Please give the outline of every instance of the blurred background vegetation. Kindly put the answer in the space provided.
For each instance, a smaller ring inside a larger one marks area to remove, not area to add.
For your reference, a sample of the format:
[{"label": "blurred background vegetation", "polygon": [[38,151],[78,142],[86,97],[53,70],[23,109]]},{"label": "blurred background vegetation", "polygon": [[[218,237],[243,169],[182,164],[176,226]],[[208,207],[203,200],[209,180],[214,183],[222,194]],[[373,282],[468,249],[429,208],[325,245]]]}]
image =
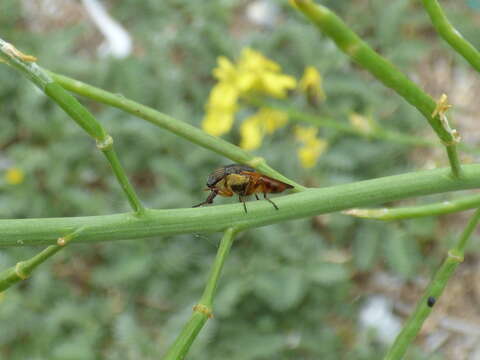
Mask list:
[{"label": "blurred background vegetation", "polygon": [[[336,213],[247,231],[239,236],[227,261],[215,303],[215,318],[209,322],[191,349],[191,359],[379,359],[392,337],[389,332],[398,328],[465,221],[460,215],[385,223],[356,219]],[[326,100],[313,109],[298,99],[284,100],[284,104],[347,123],[352,111],[372,118],[383,126],[423,138],[436,139],[418,112],[354,65],[285,2],[228,0],[103,1],[110,15],[123,25],[133,39],[132,54],[122,59],[100,56],[98,51],[105,39],[90,19],[82,2],[1,0],[0,11],[1,36],[26,53],[35,55],[44,67],[128,97],[199,127],[209,93],[215,82],[211,73],[220,55],[236,60],[244,47],[251,47],[280,64],[284,73],[300,78],[306,66],[314,66],[322,73]],[[195,234],[165,238],[71,246],[37,269],[31,278],[0,295],[0,358],[10,359],[158,359],[179,332],[200,295],[217,248],[218,235]],[[128,205],[108,166],[90,138],[57,107],[17,73],[5,66],[0,66],[0,218],[23,218],[97,215],[129,211]],[[465,142],[476,146],[479,136],[477,123],[479,83],[467,65],[437,37],[419,1],[391,0],[324,1],[377,50],[438,98],[441,93],[448,93],[456,122]],[[81,99],[114,137],[119,156],[145,204],[153,208],[186,208],[203,200],[204,181],[212,168],[232,162],[120,111],[85,99]],[[283,174],[307,186],[328,186],[447,164],[442,148],[420,148],[349,135],[330,129],[320,129],[318,135],[330,144],[313,169],[303,169],[297,158],[291,124],[266,137],[261,148],[255,151]],[[408,353],[411,359],[470,359],[479,354],[480,314],[480,264],[476,253],[480,245],[473,239],[468,257],[438,305],[416,347]],[[478,49],[480,6],[475,1],[441,1],[452,22]],[[40,249],[10,248],[0,250],[1,270],[35,254]],[[411,204],[451,198],[452,194],[401,202]],[[223,137],[238,145],[238,130]],[[454,331],[444,323],[445,318],[460,324]]]}]

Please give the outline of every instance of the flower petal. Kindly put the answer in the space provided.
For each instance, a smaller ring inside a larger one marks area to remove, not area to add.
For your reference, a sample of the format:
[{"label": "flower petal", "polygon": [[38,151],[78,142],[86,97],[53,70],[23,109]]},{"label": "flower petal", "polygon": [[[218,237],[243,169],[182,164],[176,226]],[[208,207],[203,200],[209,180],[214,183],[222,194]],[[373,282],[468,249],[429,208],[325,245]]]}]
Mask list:
[{"label": "flower petal", "polygon": [[242,52],[239,62],[238,61],[239,68],[243,68],[251,70],[257,70],[277,72],[281,70],[281,68],[279,64],[267,58],[260,53],[250,48],[245,48]]},{"label": "flower petal", "polygon": [[240,147],[246,150],[253,150],[259,148],[261,144],[263,137],[263,132],[257,114],[252,116],[244,120],[244,121],[240,127],[240,132],[241,138]]},{"label": "flower petal", "polygon": [[206,132],[212,135],[217,136],[223,135],[229,131],[233,125],[234,119],[234,113],[230,112],[209,112],[204,118],[202,124],[202,129]]},{"label": "flower petal", "polygon": [[229,84],[220,82],[211,91],[209,97],[207,105],[207,109],[219,108],[226,110],[236,110],[238,98],[239,94],[237,89]]},{"label": "flower petal", "polygon": [[264,72],[259,77],[259,81],[258,90],[277,98],[285,98],[288,90],[294,89],[296,86],[296,79],[291,76],[282,74],[278,74],[269,72]]},{"label": "flower petal", "polygon": [[218,66],[213,70],[213,74],[216,79],[220,81],[226,81],[226,82],[230,81],[235,78],[236,74],[236,70],[234,64],[227,58],[223,56],[221,56],[217,58],[217,62]]},{"label": "flower petal", "polygon": [[308,127],[296,126],[295,129],[295,136],[297,140],[306,143],[315,139],[318,131],[318,129],[314,127]]},{"label": "flower petal", "polygon": [[299,88],[303,91],[310,95],[318,98],[322,100],[325,99],[325,93],[322,87],[322,78],[320,74],[316,68],[309,65],[305,70],[303,75],[299,83]]},{"label": "flower petal", "polygon": [[258,113],[258,116],[263,124],[263,127],[267,133],[271,134],[276,130],[282,127],[287,123],[288,119],[288,115],[284,112],[268,108],[261,108]]},{"label": "flower petal", "polygon": [[301,163],[304,168],[310,168],[314,167],[318,159],[323,153],[326,149],[328,145],[326,141],[320,139],[316,139],[310,142],[298,150],[298,156]]},{"label": "flower petal", "polygon": [[6,183],[12,185],[17,185],[23,182],[24,178],[24,174],[22,170],[21,170],[17,168],[13,167],[8,169],[7,170],[4,176]]}]

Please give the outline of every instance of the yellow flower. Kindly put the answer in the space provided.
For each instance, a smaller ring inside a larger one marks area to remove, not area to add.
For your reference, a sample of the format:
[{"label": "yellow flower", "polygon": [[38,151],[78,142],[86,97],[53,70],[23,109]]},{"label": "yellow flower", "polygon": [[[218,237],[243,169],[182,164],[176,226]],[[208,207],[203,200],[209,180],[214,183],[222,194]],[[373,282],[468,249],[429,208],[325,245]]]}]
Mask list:
[{"label": "yellow flower", "polygon": [[373,126],[372,119],[354,112],[349,115],[349,120],[352,126],[361,132],[368,135],[369,134],[373,132]]},{"label": "yellow flower", "polygon": [[19,168],[12,167],[7,170],[4,176],[6,182],[11,185],[17,185],[23,182],[24,178],[24,174],[22,170],[18,169]]},{"label": "yellow flower", "polygon": [[[268,95],[278,98],[286,97],[287,91],[296,87],[296,78],[281,73],[280,65],[264,56],[260,53],[249,48],[242,51],[239,61],[235,63],[222,56],[217,59],[217,66],[213,71],[213,75],[219,81],[211,91],[206,108],[206,114],[202,122],[202,129],[212,135],[219,136],[228,132],[232,127],[240,98],[254,92]],[[271,133],[286,123],[287,117],[284,113],[268,109],[261,109],[258,113],[245,120],[240,129],[242,138],[241,143],[242,148],[251,150],[259,147],[265,133]]]},{"label": "yellow flower", "polygon": [[299,126],[295,127],[295,136],[297,140],[303,143],[307,143],[316,139],[316,134],[317,136],[318,129],[313,127],[304,127]]},{"label": "yellow flower", "polygon": [[287,123],[288,119],[288,115],[284,112],[268,108],[261,108],[259,111],[259,117],[262,121],[264,126],[265,131],[269,134],[271,134],[276,130],[282,127]]},{"label": "yellow flower", "polygon": [[213,70],[213,74],[220,82],[227,83],[231,86],[235,88],[239,93],[243,93],[247,92],[251,89],[253,84],[256,80],[256,75],[248,69],[242,69],[240,65],[236,66],[225,57],[222,56],[217,59],[218,67]]},{"label": "yellow flower", "polygon": [[218,109],[223,109],[227,111],[234,111],[236,110],[239,93],[235,87],[228,83],[220,82],[211,90],[208,101],[207,105],[207,109],[213,108]]},{"label": "yellow flower", "polygon": [[297,127],[295,130],[295,135],[298,140],[304,144],[298,151],[298,156],[301,163],[304,168],[310,168],[314,167],[318,159],[323,153],[326,149],[329,144],[325,141],[316,137],[318,129],[312,128]]},{"label": "yellow flower", "polygon": [[223,56],[221,56],[217,58],[217,62],[218,66],[213,70],[213,74],[216,79],[223,82],[227,82],[231,83],[235,81],[236,75],[237,72],[233,63],[227,58]]},{"label": "yellow flower", "polygon": [[243,50],[238,65],[240,79],[247,77],[242,81],[250,86],[243,87],[244,91],[250,91],[252,90],[279,98],[284,98],[288,90],[294,89],[296,86],[296,79],[293,77],[288,75],[282,74],[280,65],[266,58],[260,53],[249,48]]},{"label": "yellow flower", "polygon": [[302,147],[298,151],[298,156],[301,163],[304,168],[310,168],[314,167],[318,159],[322,154],[325,150],[328,144],[323,140],[317,139],[316,141]]},{"label": "yellow flower", "polygon": [[299,88],[303,91],[309,96],[315,99],[324,100],[326,96],[324,91],[322,87],[322,78],[320,74],[317,69],[311,66],[306,67],[303,75],[299,83]]},{"label": "yellow flower", "polygon": [[288,117],[286,113],[268,108],[261,108],[258,112],[244,120],[240,128],[240,132],[241,138],[240,147],[247,150],[252,150],[256,149],[260,146],[265,133],[271,134],[277,129],[283,126],[287,123]]},{"label": "yellow flower", "polygon": [[261,69],[265,71],[279,72],[281,69],[280,65],[262,55],[261,53],[254,50],[250,48],[245,48],[242,52],[238,65],[239,65],[239,68],[247,69],[251,71],[255,71]]},{"label": "yellow flower", "polygon": [[215,136],[219,136],[228,132],[231,128],[233,124],[234,120],[234,114],[226,112],[213,112],[207,114],[202,123],[202,127],[204,131],[210,134]]},{"label": "yellow flower", "polygon": [[244,121],[240,127],[240,131],[241,137],[240,147],[246,150],[253,150],[258,148],[261,144],[263,137],[263,135],[258,124],[257,117],[254,115],[244,120]]},{"label": "yellow flower", "polygon": [[266,72],[259,75],[259,80],[254,88],[258,91],[272,96],[278,98],[285,98],[288,90],[294,89],[296,86],[296,79],[288,75],[280,74]]},{"label": "yellow flower", "polygon": [[203,130],[212,135],[219,136],[228,132],[232,127],[234,120],[234,115],[237,109],[238,93],[235,87],[232,86],[228,83],[224,83],[220,82],[214,87],[210,93],[206,109],[207,111],[202,123]]}]

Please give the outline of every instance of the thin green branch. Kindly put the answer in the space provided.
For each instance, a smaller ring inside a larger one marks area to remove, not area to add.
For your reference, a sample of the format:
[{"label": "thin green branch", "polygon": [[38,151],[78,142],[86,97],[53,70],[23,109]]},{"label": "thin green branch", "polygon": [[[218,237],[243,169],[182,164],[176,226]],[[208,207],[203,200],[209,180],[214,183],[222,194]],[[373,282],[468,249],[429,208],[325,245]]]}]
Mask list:
[{"label": "thin green branch", "polygon": [[[248,202],[248,213],[245,214],[242,204],[216,205],[196,208],[158,210],[147,210],[145,216],[137,217],[132,214],[121,214],[86,217],[36,219],[10,219],[0,220],[0,246],[18,246],[52,244],[52,240],[83,226],[88,226],[76,240],[76,242],[94,242],[114,240],[144,238],[156,236],[200,232],[204,233],[224,231],[233,226],[240,230],[273,224],[275,223],[358,207],[371,206],[402,199],[452,191],[480,188],[480,164],[464,165],[462,178],[453,179],[448,168],[416,172],[309,190],[289,195],[276,197],[275,201],[280,210],[275,210],[266,200]],[[22,240],[24,244],[19,244],[17,240]]]},{"label": "thin green branch", "polygon": [[4,291],[11,286],[20,281],[27,279],[35,268],[62,249],[77,236],[81,233],[81,229],[62,237],[59,237],[56,241],[56,245],[50,245],[39,253],[31,258],[27,260],[19,262],[14,266],[5,270],[0,273],[0,292]]},{"label": "thin green branch", "polygon": [[113,140],[109,135],[104,142],[97,141],[97,148],[99,148],[107,159],[112,169],[128,200],[130,205],[137,215],[144,215],[145,210],[139,199],[124,170],[113,147]]},{"label": "thin green branch", "polygon": [[447,257],[435,275],[418,304],[415,310],[408,319],[399,335],[385,357],[385,360],[395,360],[402,359],[409,346],[418,334],[424,322],[431,312],[434,304],[442,294],[448,282],[456,268],[463,260],[465,247],[467,242],[477,225],[480,219],[480,209],[478,209],[471,218],[467,226],[460,237],[455,247],[449,251]]},{"label": "thin green branch", "polygon": [[480,52],[458,32],[448,20],[437,0],[422,0],[424,6],[435,28],[442,38],[453,48],[470,63],[471,66],[480,72]]},{"label": "thin green branch", "polygon": [[0,58],[23,74],[36,85],[48,96],[53,100],[81,127],[93,138],[97,141],[97,145],[109,162],[117,179],[123,190],[133,210],[139,215],[143,214],[144,208],[119,161],[115,153],[113,146],[113,140],[110,136],[92,114],[61,86],[52,79],[46,72],[30,59],[30,57],[21,53],[12,45],[0,39]]},{"label": "thin green branch", "polygon": [[220,242],[219,248],[205,288],[199,303],[207,307],[211,308],[213,305],[213,300],[222,268],[227,257],[234,239],[236,232],[235,228],[228,228],[225,232],[223,237]]},{"label": "thin green branch", "polygon": [[427,94],[386,59],[377,53],[362,40],[335,14],[324,6],[315,4],[310,0],[293,0],[296,7],[308,17],[319,29],[333,40],[339,48],[353,60],[367,70],[386,86],[392,89],[422,113],[442,142],[446,146],[453,176],[459,176],[460,168],[456,151],[456,144],[458,140],[456,133],[449,128],[446,123],[441,121],[442,116],[446,118],[443,112],[434,112],[437,108],[437,104],[433,98]]},{"label": "thin green branch", "polygon": [[144,105],[128,99],[120,95],[109,92],[68,77],[50,72],[48,72],[51,77],[63,87],[68,90],[78,94],[108,105],[118,108],[135,116],[143,119],[153,124],[169,131],[194,143],[228,158],[238,163],[246,164],[255,168],[267,175],[295,186],[295,191],[302,191],[307,189],[305,187],[287,178],[269,166],[263,158],[257,157],[226,141],[220,138],[212,136],[189,124],[178,120]]},{"label": "thin green branch", "polygon": [[184,359],[194,340],[208,319],[214,316],[212,312],[214,294],[217,286],[220,274],[233,242],[236,231],[232,228],[228,228],[225,232],[221,242],[205,288],[202,296],[198,304],[194,307],[194,311],[191,317],[184,327],[179,335],[169,349],[164,358],[166,360],[179,360]]},{"label": "thin green branch", "polygon": [[456,256],[463,258],[465,249],[469,239],[476,227],[480,219],[480,209],[477,209],[469,221],[454,249],[451,250],[452,254]]},{"label": "thin green branch", "polygon": [[370,132],[366,132],[354,127],[348,123],[327,117],[315,115],[307,112],[301,111],[289,106],[281,105],[277,103],[256,100],[252,103],[256,105],[264,106],[287,113],[290,121],[302,123],[307,123],[315,126],[328,128],[352,135],[373,139],[384,140],[409,145],[430,147],[441,146],[439,143],[423,138],[402,133],[397,131],[384,129],[385,128],[377,127]]},{"label": "thin green branch", "polygon": [[480,195],[470,195],[462,198],[425,205],[407,207],[393,208],[370,209],[356,208],[343,211],[344,214],[362,218],[388,221],[395,220],[415,218],[448,214],[467,210],[480,207]]},{"label": "thin green branch", "polygon": [[451,145],[447,145],[446,148],[447,154],[450,164],[452,172],[453,177],[459,177],[461,172],[461,164],[456,147],[457,146]]},{"label": "thin green branch", "polygon": [[[299,110],[291,106],[287,106],[276,101],[267,101],[257,98],[248,99],[248,104],[256,106],[262,106],[267,107],[284,112],[288,115],[290,121],[302,123],[307,123],[319,127],[323,127],[333,129],[348,134],[371,139],[383,140],[400,144],[427,147],[443,147],[441,143],[421,137],[403,133],[398,131],[387,129],[378,125],[369,132],[363,131],[343,121],[339,121],[330,117],[316,115],[311,113]],[[459,143],[458,148],[468,153],[475,154],[480,154],[480,150],[463,143]]]}]

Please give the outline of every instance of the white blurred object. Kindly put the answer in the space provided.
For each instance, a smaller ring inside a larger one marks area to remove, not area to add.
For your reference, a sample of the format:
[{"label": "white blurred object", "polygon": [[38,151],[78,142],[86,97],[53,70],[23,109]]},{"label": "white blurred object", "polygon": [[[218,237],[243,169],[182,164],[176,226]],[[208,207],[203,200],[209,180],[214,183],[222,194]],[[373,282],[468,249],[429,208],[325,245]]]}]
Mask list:
[{"label": "white blurred object", "polygon": [[301,333],[297,331],[293,331],[289,333],[286,338],[286,345],[289,349],[293,349],[297,348],[300,344],[302,339]]},{"label": "white blurred object", "polygon": [[480,344],[477,343],[477,345],[470,355],[469,356],[468,360],[479,360],[480,358]]},{"label": "white blurred object", "polygon": [[424,346],[425,350],[429,353],[432,353],[436,351],[448,341],[452,334],[448,331],[440,329],[441,330],[435,331],[427,335],[425,340],[424,342]]},{"label": "white blurred object", "polygon": [[4,170],[8,169],[8,168],[13,166],[13,161],[12,161],[8,158],[0,153],[0,170]]},{"label": "white blurred object", "polygon": [[279,9],[278,5],[273,2],[269,0],[257,0],[248,5],[246,12],[246,17],[253,23],[261,26],[272,27],[274,26],[278,19],[279,13]]},{"label": "white blurred object", "polygon": [[360,317],[359,317],[361,326],[365,328],[375,329],[378,340],[387,345],[391,344],[401,329],[401,322],[399,318],[395,316],[392,312],[393,305],[390,300],[382,296],[371,296],[360,311]]},{"label": "white blurred object", "polygon": [[103,6],[96,0],[81,0],[87,12],[100,31],[104,36],[106,41],[101,45],[98,51],[99,55],[103,57],[108,56],[112,56],[116,58],[124,58],[131,54],[132,48],[132,39],[128,32],[116,21],[109,15]]}]

